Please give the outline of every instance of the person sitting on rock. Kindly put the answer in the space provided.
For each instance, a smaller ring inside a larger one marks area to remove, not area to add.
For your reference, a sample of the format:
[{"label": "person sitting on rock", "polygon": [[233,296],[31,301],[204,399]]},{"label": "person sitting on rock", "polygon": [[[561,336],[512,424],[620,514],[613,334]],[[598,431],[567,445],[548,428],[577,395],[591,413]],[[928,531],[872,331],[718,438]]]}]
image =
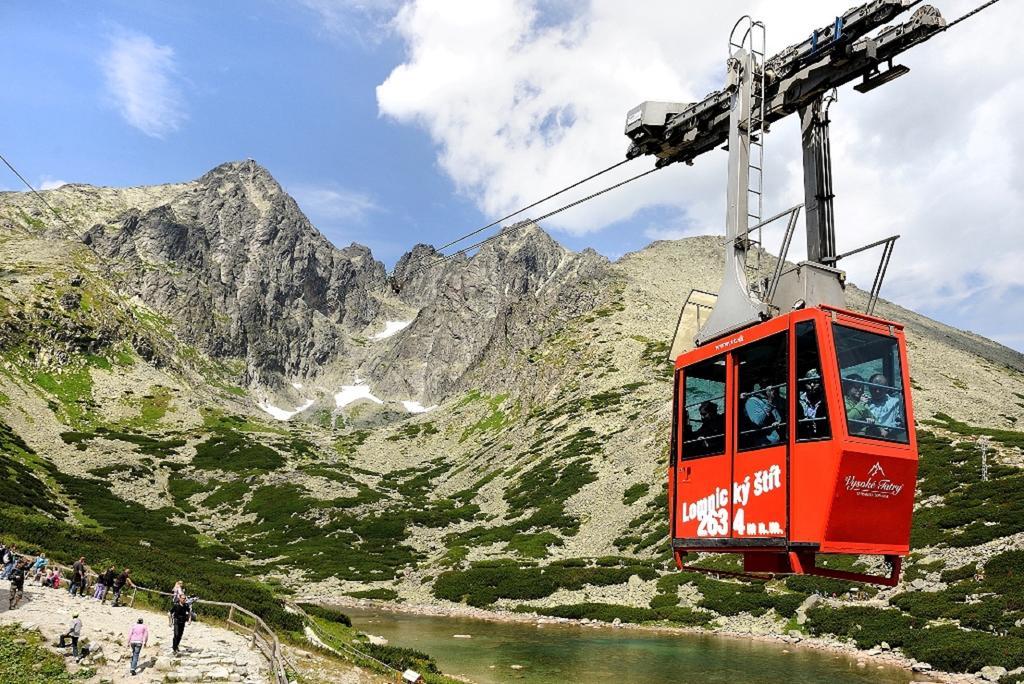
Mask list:
[{"label": "person sitting on rock", "polygon": [[46,557],[45,553],[40,553],[33,563],[30,570],[31,578],[33,581],[37,581],[42,575],[48,564],[48,560]]},{"label": "person sitting on rock", "polygon": [[5,549],[0,557],[0,561],[2,561],[3,569],[0,573],[0,579],[7,579],[14,568],[18,558],[16,546],[12,545]]}]

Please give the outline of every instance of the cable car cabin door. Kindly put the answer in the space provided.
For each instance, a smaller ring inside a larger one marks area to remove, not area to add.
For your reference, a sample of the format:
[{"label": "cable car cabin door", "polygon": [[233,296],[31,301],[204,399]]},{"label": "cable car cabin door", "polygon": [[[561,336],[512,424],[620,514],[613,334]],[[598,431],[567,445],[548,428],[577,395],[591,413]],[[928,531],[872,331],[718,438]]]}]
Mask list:
[{"label": "cable car cabin door", "polygon": [[738,547],[746,539],[752,547],[776,542],[784,546],[787,526],[787,506],[788,448],[791,411],[791,399],[788,354],[788,329],[784,329],[735,349],[732,353],[733,381],[730,388],[735,408],[735,425],[733,431],[736,436],[733,460],[731,531]]},{"label": "cable car cabin door", "polygon": [[677,429],[674,433],[679,447],[673,450],[675,462],[670,470],[670,488],[671,532],[673,540],[685,540],[711,546],[714,540],[726,540],[730,537],[732,460],[729,454],[732,438],[727,427],[731,422],[731,411],[727,399],[726,387],[731,368],[731,360],[725,353],[684,367],[676,376],[676,409]]},{"label": "cable car cabin door", "polygon": [[680,371],[676,377],[676,462],[670,473],[671,533],[677,548],[701,549],[770,546],[785,546],[788,521],[788,444],[792,409],[789,358],[789,330],[786,319],[777,319],[726,340],[687,353],[677,361]]}]

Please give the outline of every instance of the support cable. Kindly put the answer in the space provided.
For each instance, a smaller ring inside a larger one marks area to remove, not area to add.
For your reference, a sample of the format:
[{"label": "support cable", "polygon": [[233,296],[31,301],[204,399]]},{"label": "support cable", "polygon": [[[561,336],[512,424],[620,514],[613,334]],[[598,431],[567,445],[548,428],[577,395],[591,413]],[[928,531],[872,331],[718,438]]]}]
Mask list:
[{"label": "support cable", "polygon": [[22,182],[54,215],[70,232],[72,236],[76,236],[76,231],[66,220],[45,198],[41,193],[36,190],[14,166],[0,153],[0,159]]},{"label": "support cable", "polygon": [[576,182],[526,206],[448,243],[438,248],[439,252],[468,238],[478,234],[503,222],[521,213],[537,206],[542,203],[566,192],[619,167],[632,160],[630,159],[624,159],[602,170],[596,172]]},{"label": "support cable", "polygon": [[497,234],[480,241],[457,251],[434,260],[416,269],[408,274],[408,277],[463,255],[474,249],[506,236],[511,233],[553,216],[648,175],[666,167],[654,167],[596,192],[537,217],[527,222],[503,230]]},{"label": "support cable", "polygon": [[948,30],[957,24],[979,13],[999,1],[1000,0],[988,0],[988,1],[979,6],[949,23],[941,30],[943,31]]}]

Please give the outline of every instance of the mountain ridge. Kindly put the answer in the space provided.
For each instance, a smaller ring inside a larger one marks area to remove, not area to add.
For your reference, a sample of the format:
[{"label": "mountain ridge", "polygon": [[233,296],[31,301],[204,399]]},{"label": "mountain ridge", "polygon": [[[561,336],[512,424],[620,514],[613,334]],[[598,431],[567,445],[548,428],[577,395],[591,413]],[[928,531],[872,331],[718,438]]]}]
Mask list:
[{"label": "mountain ridge", "polygon": [[[31,197],[0,193],[0,491],[15,492],[20,481],[46,502],[41,508],[12,497],[1,521],[23,541],[59,538],[65,556],[84,538],[99,559],[112,548],[143,575],[159,569],[147,552],[185,553],[196,572],[226,588],[240,571],[319,595],[364,595],[443,605],[462,602],[504,610],[661,620],[720,629],[787,632],[799,604],[815,591],[844,593],[849,588],[799,578],[743,585],[671,572],[666,551],[664,472],[671,418],[671,367],[666,357],[681,300],[691,288],[716,289],[721,276],[720,240],[711,236],[656,243],[611,262],[592,251],[570,252],[529,221],[505,228],[505,237],[429,271],[413,272],[439,255],[430,245],[415,246],[388,276],[366,247],[333,248],[259,172],[248,182],[230,165],[199,183],[120,191],[76,188],[48,191],[47,198],[91,245],[57,231]],[[869,608],[916,630],[926,618],[944,629],[955,619],[958,639],[1022,639],[1014,591],[975,580],[975,569],[1014,567],[1024,534],[1019,493],[1024,490],[1024,366],[1021,354],[881,301],[878,315],[906,322],[922,471],[912,554],[903,584],[875,595],[870,606],[840,598],[833,613]],[[1004,617],[984,624],[964,596],[995,591]],[[979,435],[991,436],[990,481],[980,481]],[[823,633],[847,634],[823,614],[809,623]],[[876,570],[869,559],[839,558],[845,569]],[[851,285],[850,306],[863,308],[867,295]],[[730,558],[700,560],[733,570]],[[266,588],[246,588],[263,602]],[[965,657],[947,668],[977,663]]]}]

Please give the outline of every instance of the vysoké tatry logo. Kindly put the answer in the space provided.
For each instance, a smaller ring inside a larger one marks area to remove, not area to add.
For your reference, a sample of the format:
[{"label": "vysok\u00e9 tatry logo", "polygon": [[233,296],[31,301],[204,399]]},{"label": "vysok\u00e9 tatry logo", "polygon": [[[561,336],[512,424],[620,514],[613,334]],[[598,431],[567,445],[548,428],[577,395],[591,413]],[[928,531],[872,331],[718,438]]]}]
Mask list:
[{"label": "vysok\u00e9 tatry logo", "polygon": [[876,462],[867,472],[866,478],[860,479],[855,475],[848,475],[844,478],[845,490],[859,496],[870,498],[887,499],[899,495],[904,488],[904,483],[888,479],[880,462]]}]

